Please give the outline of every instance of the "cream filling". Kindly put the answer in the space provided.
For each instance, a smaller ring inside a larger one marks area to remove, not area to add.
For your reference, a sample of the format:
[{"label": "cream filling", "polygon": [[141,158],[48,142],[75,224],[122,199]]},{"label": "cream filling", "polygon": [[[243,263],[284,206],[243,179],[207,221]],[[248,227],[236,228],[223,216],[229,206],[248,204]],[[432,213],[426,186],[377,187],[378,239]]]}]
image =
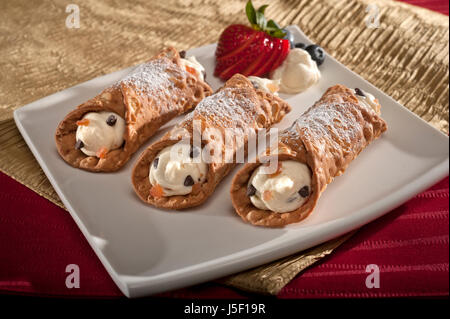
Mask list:
[{"label": "cream filling", "polygon": [[194,184],[199,183],[203,183],[206,179],[208,168],[207,164],[202,161],[200,152],[194,153],[192,159],[192,147],[188,144],[176,144],[162,149],[150,165],[149,180],[153,186],[160,185],[163,190],[163,196],[184,195],[191,193]]},{"label": "cream filling", "polygon": [[356,92],[356,90],[354,90],[354,93],[358,99],[360,103],[366,107],[366,108],[370,108],[374,110],[375,112],[380,113],[380,107],[375,97],[371,94],[367,92],[360,89],[363,93],[365,96],[358,95]]},{"label": "cream filling", "polygon": [[[85,154],[89,156],[97,156],[102,147],[109,151],[119,148],[122,146],[124,140],[125,124],[125,120],[116,113],[103,111],[104,112],[92,112],[85,114],[81,120],[88,120],[86,125],[79,125],[76,132],[76,140],[82,142],[84,146],[80,150]],[[116,119],[115,125],[108,125],[107,121],[110,116],[114,116]]]},{"label": "cream filling", "polygon": [[317,64],[311,57],[308,52],[302,49],[296,48],[290,50],[287,58],[272,74],[271,79],[280,81],[280,92],[291,94],[299,93],[305,91],[310,87],[317,83],[321,79],[321,74],[317,66]]},{"label": "cream filling", "polygon": [[248,78],[256,89],[261,89],[269,93],[271,93],[277,96],[278,94],[280,81],[278,80],[273,80],[259,77],[255,76],[249,76]]},{"label": "cream filling", "polygon": [[205,69],[198,61],[195,57],[196,56],[192,56],[188,58],[181,58],[181,62],[184,67],[189,67],[195,71],[195,75],[201,80],[204,81],[204,75]]},{"label": "cream filling", "polygon": [[311,174],[307,165],[296,161],[287,160],[279,162],[279,168],[276,174],[266,174],[264,171],[264,166],[259,166],[253,173],[248,183],[249,191],[253,186],[256,190],[250,199],[254,206],[260,209],[273,211],[279,213],[291,212],[297,209],[305,203],[311,191]]}]

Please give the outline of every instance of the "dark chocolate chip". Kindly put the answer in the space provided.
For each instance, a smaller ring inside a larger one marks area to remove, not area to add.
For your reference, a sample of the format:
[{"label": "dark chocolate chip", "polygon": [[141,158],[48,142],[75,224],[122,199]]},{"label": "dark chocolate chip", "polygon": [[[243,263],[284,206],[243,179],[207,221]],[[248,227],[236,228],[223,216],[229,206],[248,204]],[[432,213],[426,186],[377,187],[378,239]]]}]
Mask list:
[{"label": "dark chocolate chip", "polygon": [[107,119],[106,122],[109,126],[113,126],[115,125],[117,121],[117,117],[115,115],[111,114]]},{"label": "dark chocolate chip", "polygon": [[180,52],[179,50],[179,54],[181,58],[185,58],[186,56],[186,51],[185,50],[181,50]]},{"label": "dark chocolate chip", "polygon": [[302,187],[299,191],[300,192],[298,192],[301,197],[305,198],[309,196],[309,187],[307,186]]},{"label": "dark chocolate chip", "polygon": [[200,154],[200,150],[196,147],[192,147],[189,155],[191,158],[195,158],[196,157]]},{"label": "dark chocolate chip", "polygon": [[259,89],[260,88],[258,83],[256,81],[252,80],[251,81],[251,82],[253,86],[255,89]]},{"label": "dark chocolate chip", "polygon": [[365,96],[364,92],[360,89],[359,88],[355,88],[355,93],[360,96],[365,97]]},{"label": "dark chocolate chip", "polygon": [[247,196],[249,196],[250,197],[255,195],[256,193],[256,188],[251,184],[250,184],[247,189]]},{"label": "dark chocolate chip", "polygon": [[188,175],[185,180],[184,182],[184,186],[188,186],[186,187],[194,185],[195,182],[194,181],[191,175]]},{"label": "dark chocolate chip", "polygon": [[159,159],[160,158],[155,158],[153,162],[153,167],[156,169],[158,167]]},{"label": "dark chocolate chip", "polygon": [[77,140],[75,144],[75,149],[80,149],[84,147],[84,144],[81,140]]}]

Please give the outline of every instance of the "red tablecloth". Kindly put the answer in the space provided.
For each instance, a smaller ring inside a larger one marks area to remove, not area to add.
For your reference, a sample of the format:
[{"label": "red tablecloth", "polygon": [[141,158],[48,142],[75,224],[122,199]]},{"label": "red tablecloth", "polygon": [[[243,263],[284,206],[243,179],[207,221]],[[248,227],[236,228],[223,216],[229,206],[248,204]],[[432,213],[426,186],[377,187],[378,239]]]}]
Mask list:
[{"label": "red tablecloth", "polygon": [[[330,256],[294,279],[278,294],[279,298],[352,297],[383,296],[444,296],[449,294],[449,181],[448,177],[431,188],[385,216],[364,227]],[[0,172],[0,292],[55,296],[118,297],[122,296],[68,213]],[[246,297],[245,293],[213,283],[209,283],[165,293],[161,296],[182,297],[220,297],[227,298]],[[450,5],[445,0],[407,0],[407,2],[425,7],[448,15]],[[67,275],[65,271],[68,264],[77,264],[80,269],[80,289],[67,289],[65,283]],[[379,288],[366,288],[367,268],[371,263],[379,268]]]}]

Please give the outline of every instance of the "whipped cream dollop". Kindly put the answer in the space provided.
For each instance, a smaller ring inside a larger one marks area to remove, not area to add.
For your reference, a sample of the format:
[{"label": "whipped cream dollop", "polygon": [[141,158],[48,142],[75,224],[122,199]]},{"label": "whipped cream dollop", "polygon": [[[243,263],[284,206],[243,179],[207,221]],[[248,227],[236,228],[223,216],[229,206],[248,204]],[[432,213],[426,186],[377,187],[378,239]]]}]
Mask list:
[{"label": "whipped cream dollop", "polygon": [[289,54],[283,63],[272,73],[271,78],[280,81],[280,92],[291,94],[303,92],[304,91],[318,82],[321,78],[321,74],[317,66],[317,63],[313,60],[308,52],[299,48],[295,48],[290,50]]},{"label": "whipped cream dollop", "polygon": [[368,108],[372,108],[375,112],[380,113],[380,106],[378,102],[377,104],[377,99],[371,94],[358,88],[356,88],[355,90],[354,88],[354,93],[358,99],[361,104]]},{"label": "whipped cream dollop", "polygon": [[199,63],[195,56],[190,56],[192,57],[185,58],[181,58],[181,62],[187,71],[194,75],[198,78],[203,81],[205,80],[204,76],[205,72],[205,68]]},{"label": "whipped cream dollop", "polygon": [[255,76],[249,76],[248,78],[256,89],[261,89],[267,92],[271,93],[275,95],[278,95],[280,80],[273,80],[265,78],[263,78]]},{"label": "whipped cream dollop", "polygon": [[311,188],[311,174],[307,165],[296,161],[288,160],[278,162],[278,170],[272,174],[266,174],[264,171],[264,166],[259,166],[253,173],[249,179],[247,193],[253,205],[260,209],[274,211],[272,212],[283,213],[293,211],[299,208],[306,201],[310,194]]},{"label": "whipped cream dollop", "polygon": [[117,114],[113,112],[101,111],[103,112],[90,112],[85,114],[81,120],[77,122],[76,141],[75,147],[81,150],[85,154],[89,156],[103,157],[99,153],[113,150],[121,147],[124,141],[125,124],[125,120]]},{"label": "whipped cream dollop", "polygon": [[159,152],[153,161],[150,165],[149,179],[150,183],[154,186],[158,185],[162,187],[162,196],[185,195],[191,193],[194,184],[201,183],[205,181],[208,169],[207,164],[202,161],[200,149],[193,147],[188,144],[176,144],[165,148]]}]

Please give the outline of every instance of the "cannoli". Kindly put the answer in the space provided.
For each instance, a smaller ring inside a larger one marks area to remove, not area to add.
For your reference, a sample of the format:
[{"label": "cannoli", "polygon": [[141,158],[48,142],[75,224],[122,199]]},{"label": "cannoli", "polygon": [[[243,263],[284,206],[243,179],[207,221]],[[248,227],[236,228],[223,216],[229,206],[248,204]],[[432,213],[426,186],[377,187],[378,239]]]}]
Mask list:
[{"label": "cannoli", "polygon": [[[387,124],[380,116],[380,104],[372,95],[359,89],[351,90],[342,85],[337,85],[328,89],[319,101],[318,101],[294,122],[291,127],[279,134],[277,145],[269,148],[256,159],[256,163],[247,163],[233,178],[231,189],[232,203],[238,215],[245,221],[258,226],[279,227],[298,222],[306,217],[312,212],[325,188],[336,177],[344,173],[351,161],[374,140],[387,130]],[[275,172],[267,173],[268,163],[277,163]]]},{"label": "cannoli", "polygon": [[212,89],[204,80],[204,68],[193,58],[185,59],[173,48],[167,48],[147,62],[139,66],[130,74],[113,85],[107,88],[94,98],[80,105],[63,119],[57,128],[55,136],[57,149],[61,157],[71,166],[95,172],[110,172],[118,170],[130,159],[131,155],[163,125],[175,117],[193,108],[205,97],[212,93]]},{"label": "cannoli", "polygon": [[[273,94],[264,86],[259,86],[255,88],[251,81],[242,75],[236,74],[217,92],[201,101],[192,113],[187,115],[183,121],[159,140],[145,150],[136,163],[132,173],[132,181],[135,191],[141,200],[151,205],[163,208],[174,209],[183,209],[200,205],[210,196],[220,182],[236,164],[235,157],[237,149],[245,149],[252,132],[267,128],[280,121],[291,108],[288,103]],[[231,129],[238,142],[227,145],[223,142],[227,129]],[[194,140],[196,135],[201,137],[201,143],[197,146]],[[215,157],[207,159],[212,149]],[[220,133],[215,135],[204,134],[211,131]]]}]

